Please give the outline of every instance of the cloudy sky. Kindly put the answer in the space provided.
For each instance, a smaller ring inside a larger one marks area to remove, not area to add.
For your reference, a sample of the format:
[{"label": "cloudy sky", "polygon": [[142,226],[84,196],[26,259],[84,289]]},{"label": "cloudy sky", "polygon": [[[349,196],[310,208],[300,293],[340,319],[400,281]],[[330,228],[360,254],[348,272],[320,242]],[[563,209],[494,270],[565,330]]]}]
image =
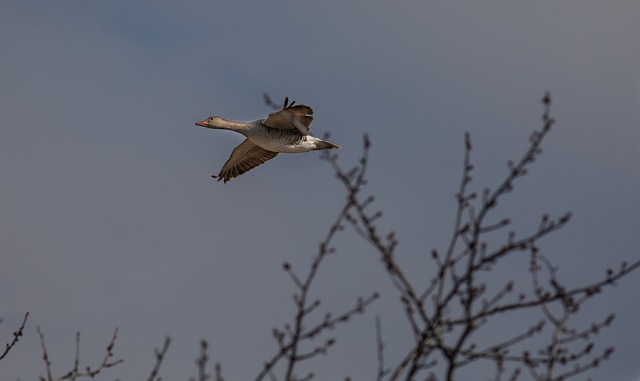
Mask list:
[{"label": "cloudy sky", "polygon": [[[286,96],[315,108],[313,134],[331,133],[331,140],[342,146],[339,159],[348,166],[358,159],[364,132],[373,140],[368,188],[385,214],[381,226],[398,231],[400,260],[410,266],[416,282],[433,274],[425,254],[448,243],[455,205],[453,195],[459,182],[464,131],[473,135],[476,189],[494,184],[506,171],[506,161],[523,153],[531,130],[540,127],[541,95],[551,89],[558,123],[544,146],[544,154],[502,206],[498,216],[512,216],[522,230],[535,226],[541,213],[575,213],[570,225],[543,242],[543,249],[560,267],[559,276],[576,285],[598,278],[607,267],[639,258],[637,238],[640,229],[640,4],[635,1],[356,1],[66,1],[4,0],[0,5],[0,178],[0,338],[7,341],[26,310],[31,312],[25,337],[0,365],[0,378],[31,380],[44,372],[35,326],[44,330],[56,374],[72,366],[75,331],[82,331],[82,360],[98,362],[115,326],[121,330],[115,353],[127,361],[105,374],[105,379],[146,379],[153,363],[152,352],[168,334],[174,341],[162,370],[163,380],[184,380],[194,375],[199,338],[210,339],[213,359],[222,362],[227,379],[252,379],[276,348],[269,332],[293,316],[293,286],[281,267],[285,260],[304,270],[345,199],[343,190],[319,154],[283,155],[225,185],[212,179],[242,137],[234,133],[197,128],[193,123],[214,114],[237,120],[256,120],[269,112],[260,95],[266,92],[279,101]],[[382,297],[366,315],[333,332],[339,343],[331,354],[310,365],[321,379],[373,380],[376,370],[374,316],[380,316],[391,362],[410,336],[399,314],[397,298],[374,253],[348,230],[336,242],[339,251],[321,269],[314,293],[334,312],[348,308],[358,296],[380,291]],[[636,272],[588,306],[586,321],[595,321],[614,311],[619,319],[597,339],[618,349],[614,358],[592,374],[595,379],[640,380],[637,290],[640,277]],[[500,276],[518,278],[527,276],[522,266]]]}]

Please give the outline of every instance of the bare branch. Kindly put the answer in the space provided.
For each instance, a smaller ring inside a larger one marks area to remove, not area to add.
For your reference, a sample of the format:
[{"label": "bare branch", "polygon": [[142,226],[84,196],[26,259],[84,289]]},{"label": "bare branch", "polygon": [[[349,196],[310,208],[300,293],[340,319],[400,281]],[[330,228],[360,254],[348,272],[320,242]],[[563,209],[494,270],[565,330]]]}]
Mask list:
[{"label": "bare branch", "polygon": [[25,327],[29,314],[29,312],[26,312],[24,316],[23,320],[21,324],[16,331],[13,332],[13,338],[11,342],[7,343],[6,342],[5,349],[0,355],[0,360],[4,359],[8,354],[11,350],[18,342],[23,335],[23,331]]},{"label": "bare branch", "polygon": [[[198,371],[198,376],[197,381],[205,381],[211,378],[211,375],[206,373],[206,366],[209,359],[207,352],[208,346],[208,342],[204,339],[200,341],[200,356],[195,361]],[[197,379],[191,378],[192,381],[196,381]]]},{"label": "bare branch", "polygon": [[76,350],[73,368],[60,377],[54,378],[51,369],[51,361],[46,347],[44,335],[38,325],[37,330],[40,339],[43,356],[43,360],[45,364],[47,378],[40,376],[41,380],[53,381],[68,380],[74,380],[78,378],[94,378],[105,369],[113,367],[123,362],[123,359],[113,360],[114,355],[113,351],[117,337],[118,329],[115,329],[110,342],[107,346],[105,356],[102,362],[96,367],[92,369],[90,366],[85,366],[83,370],[80,370],[79,364],[80,364],[79,356],[80,350],[80,333],[76,333]]},{"label": "bare branch", "polygon": [[[298,291],[293,296],[296,312],[293,324],[285,324],[283,329],[273,328],[273,336],[278,345],[278,351],[270,360],[266,362],[255,380],[261,380],[272,372],[275,366],[282,360],[286,360],[285,380],[289,381],[294,379],[294,372],[296,365],[302,361],[308,360],[320,354],[325,354],[336,341],[332,338],[327,340],[323,343],[306,352],[301,352],[300,346],[302,342],[311,341],[327,330],[334,328],[337,324],[349,321],[352,316],[363,313],[367,306],[379,297],[376,292],[366,299],[359,298],[354,307],[334,317],[332,313],[326,313],[321,322],[309,328],[304,325],[306,319],[321,305],[319,300],[309,301],[309,291],[324,259],[336,251],[330,245],[336,234],[343,229],[344,222],[350,219],[349,211],[354,205],[352,200],[347,200],[333,223],[329,228],[324,240],[319,244],[318,254],[313,258],[309,271],[305,277],[300,277],[293,269],[290,263],[284,263],[283,268],[291,278]],[[313,374],[309,374],[304,378],[312,378]]]},{"label": "bare branch", "polygon": [[[528,148],[519,160],[507,162],[508,172],[495,188],[485,188],[480,197],[468,190],[472,181],[471,138],[466,133],[462,177],[456,199],[456,211],[453,232],[447,248],[442,256],[437,250],[431,250],[431,257],[437,269],[435,277],[424,284],[418,284],[409,280],[395,258],[397,243],[394,233],[382,234],[376,225],[383,212],[370,210],[374,197],[361,195],[367,169],[370,144],[367,135],[359,164],[349,170],[344,170],[337,162],[337,156],[325,154],[324,158],[328,161],[346,190],[348,211],[345,220],[357,234],[372,245],[398,293],[409,325],[416,340],[398,364],[382,377],[379,358],[378,379],[396,380],[402,378],[406,380],[425,379],[418,375],[444,359],[444,380],[453,380],[456,370],[477,361],[489,361],[495,364],[496,380],[507,374],[512,381],[520,376],[522,368],[527,368],[536,380],[558,380],[583,373],[607,359],[612,352],[611,347],[598,355],[591,356],[592,345],[574,346],[575,341],[586,339],[611,323],[611,316],[587,329],[568,329],[568,320],[579,310],[579,306],[601,291],[603,287],[613,285],[620,279],[640,267],[640,261],[622,265],[618,271],[608,270],[605,278],[577,287],[567,288],[558,279],[550,262],[544,264],[550,276],[549,287],[543,288],[538,279],[538,261],[548,261],[537,254],[537,242],[566,225],[572,216],[569,212],[554,219],[543,216],[537,229],[527,234],[516,236],[514,230],[508,233],[503,243],[490,248],[486,236],[502,230],[510,225],[510,218],[502,218],[495,222],[488,222],[503,196],[514,190],[516,181],[527,174],[530,166],[542,152],[541,145],[555,122],[550,113],[551,97],[547,92],[542,100],[544,108],[541,128],[531,134]],[[515,294],[514,281],[508,278],[498,290],[483,281],[480,274],[489,272],[505,258],[527,251],[534,253],[529,271],[534,278],[533,291]],[[526,329],[507,337],[497,337],[496,341],[480,349],[471,340],[488,322],[501,314],[527,310],[541,308],[545,321],[533,320]],[[526,345],[529,339],[543,334],[546,321],[553,327],[549,345],[535,357],[526,352],[521,355],[511,355],[508,351],[517,345]],[[559,317],[552,313],[551,305],[559,305],[564,311]],[[505,368],[505,363],[517,364],[510,373]],[[426,379],[435,379],[435,374],[429,373]],[[417,294],[416,289],[425,290]]]},{"label": "bare branch", "polygon": [[385,346],[382,337],[382,330],[379,316],[376,316],[375,322],[376,334],[376,341],[377,345],[376,346],[377,350],[378,366],[377,376],[376,381],[382,381],[387,374],[390,373],[390,369],[385,368],[384,361],[384,348]]},{"label": "bare branch", "polygon": [[154,351],[155,363],[149,376],[148,381],[159,381],[160,379],[158,376],[159,370],[169,348],[171,341],[170,337],[166,336],[164,341],[163,346],[160,350],[156,349]]}]

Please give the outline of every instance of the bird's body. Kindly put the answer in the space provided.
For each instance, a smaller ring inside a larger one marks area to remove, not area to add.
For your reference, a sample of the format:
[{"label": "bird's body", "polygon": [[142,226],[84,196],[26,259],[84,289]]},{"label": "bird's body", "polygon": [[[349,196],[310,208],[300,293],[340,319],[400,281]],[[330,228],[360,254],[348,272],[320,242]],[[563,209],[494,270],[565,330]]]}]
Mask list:
[{"label": "bird's body", "polygon": [[265,119],[261,119],[251,122],[233,122],[215,115],[195,124],[202,127],[235,131],[247,137],[241,144],[234,149],[230,157],[222,168],[217,178],[226,182],[271,159],[279,153],[300,153],[341,147],[308,134],[313,118],[313,112],[310,106],[289,104],[287,97],[281,110],[272,113]]}]

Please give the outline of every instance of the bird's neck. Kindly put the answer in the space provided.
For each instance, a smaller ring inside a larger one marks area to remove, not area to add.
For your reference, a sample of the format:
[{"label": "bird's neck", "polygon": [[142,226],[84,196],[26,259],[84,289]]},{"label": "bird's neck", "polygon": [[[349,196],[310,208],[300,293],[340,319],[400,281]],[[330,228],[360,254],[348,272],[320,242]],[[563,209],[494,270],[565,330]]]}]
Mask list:
[{"label": "bird's neck", "polygon": [[238,122],[227,120],[220,117],[212,127],[212,128],[230,130],[236,131],[242,133],[248,131],[252,127],[254,123],[250,122]]}]

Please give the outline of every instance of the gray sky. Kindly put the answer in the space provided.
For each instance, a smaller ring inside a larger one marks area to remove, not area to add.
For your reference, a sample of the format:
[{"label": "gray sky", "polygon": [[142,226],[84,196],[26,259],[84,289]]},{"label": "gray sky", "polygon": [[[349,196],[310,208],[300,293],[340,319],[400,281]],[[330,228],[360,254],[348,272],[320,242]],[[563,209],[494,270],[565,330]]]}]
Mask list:
[{"label": "gray sky", "polygon": [[[597,278],[608,267],[637,258],[640,221],[640,3],[633,1],[404,1],[236,1],[112,1],[94,2],[9,0],[0,4],[0,177],[0,259],[1,338],[8,338],[26,310],[32,312],[25,337],[0,367],[2,380],[34,379],[44,371],[35,326],[43,327],[57,374],[71,367],[75,332],[81,330],[83,360],[98,362],[115,326],[121,328],[115,354],[127,360],[102,378],[145,379],[153,363],[152,352],[168,333],[174,340],[161,374],[165,380],[180,380],[194,375],[199,338],[211,339],[213,360],[222,362],[227,379],[251,379],[275,349],[270,329],[293,316],[292,284],[280,266],[285,260],[304,270],[344,199],[344,192],[318,154],[283,155],[225,185],[212,180],[241,137],[229,132],[204,130],[192,123],[214,114],[237,120],[256,120],[269,112],[260,95],[266,91],[279,102],[285,95],[315,108],[314,134],[330,131],[344,163],[354,163],[361,151],[362,134],[368,132],[373,142],[369,188],[386,214],[381,225],[398,231],[400,261],[411,267],[414,279],[428,278],[433,266],[425,257],[431,248],[443,248],[448,243],[461,164],[463,131],[473,134],[476,189],[492,184],[505,173],[505,162],[520,155],[532,130],[539,127],[543,91],[552,90],[557,124],[530,174],[504,202],[498,215],[511,215],[522,229],[535,226],[541,213],[574,212],[572,224],[543,242],[543,250],[561,266],[560,275],[571,285]],[[320,379],[370,380],[376,374],[374,316],[380,314],[391,362],[408,338],[408,329],[397,313],[398,300],[373,252],[349,231],[336,241],[339,250],[322,268],[315,291],[334,312],[348,308],[356,297],[380,290],[382,298],[366,315],[334,332],[339,341],[333,352],[312,364]],[[640,380],[637,273],[588,306],[586,321],[597,320],[613,310],[619,319],[597,339],[603,344],[618,347],[614,358],[592,374],[595,379]],[[511,277],[527,275],[521,267]]]}]

